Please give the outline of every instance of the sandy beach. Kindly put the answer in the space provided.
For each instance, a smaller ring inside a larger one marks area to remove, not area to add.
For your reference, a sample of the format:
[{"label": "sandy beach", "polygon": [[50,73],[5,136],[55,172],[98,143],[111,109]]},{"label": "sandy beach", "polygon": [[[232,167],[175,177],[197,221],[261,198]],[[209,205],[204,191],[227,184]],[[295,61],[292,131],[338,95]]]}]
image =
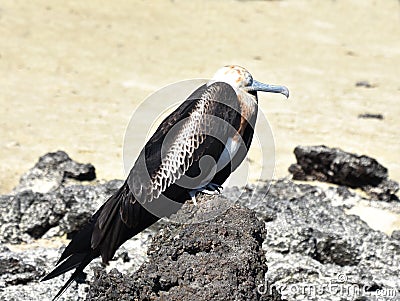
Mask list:
[{"label": "sandy beach", "polygon": [[[359,154],[365,154],[375,158],[387,168],[392,179],[400,182],[399,143],[400,118],[400,88],[399,77],[400,55],[400,1],[347,0],[327,1],[310,0],[282,1],[74,1],[38,1],[7,1],[0,4],[0,103],[2,108],[0,130],[0,155],[2,159],[0,167],[0,193],[8,193],[18,182],[19,177],[37,161],[38,157],[50,151],[65,150],[74,160],[95,164],[99,179],[125,178],[122,159],[123,138],[129,121],[138,104],[150,94],[170,83],[185,79],[210,77],[220,67],[227,64],[238,64],[247,68],[257,80],[269,83],[283,84],[289,87],[292,96],[287,101],[279,95],[260,94],[260,107],[271,125],[275,141],[275,178],[286,176],[289,165],[296,161],[292,150],[298,145],[323,144]],[[362,113],[383,114],[383,120],[357,118]],[[371,87],[355,86],[358,81],[367,81]],[[142,142],[134,144],[138,153],[142,146]]]}]

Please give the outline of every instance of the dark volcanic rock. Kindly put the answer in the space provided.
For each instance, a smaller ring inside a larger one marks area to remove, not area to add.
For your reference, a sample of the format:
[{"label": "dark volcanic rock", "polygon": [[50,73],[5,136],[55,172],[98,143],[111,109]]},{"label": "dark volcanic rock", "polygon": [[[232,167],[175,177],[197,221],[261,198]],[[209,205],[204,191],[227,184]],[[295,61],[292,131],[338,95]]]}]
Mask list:
[{"label": "dark volcanic rock", "polygon": [[374,119],[383,120],[384,118],[382,114],[366,113],[362,114],[360,114],[359,113],[358,118],[369,119]]},{"label": "dark volcanic rock", "polygon": [[[346,210],[358,202],[366,202],[357,193],[344,186],[324,188],[281,180],[269,182],[260,187],[250,186],[243,188],[224,189],[224,197],[200,197],[198,208],[187,203],[173,218],[180,225],[162,221],[131,239],[118,250],[110,268],[118,268],[106,273],[98,258],[87,267],[88,276],[86,284],[73,284],[62,296],[60,300],[209,300],[278,300],[282,297],[291,300],[397,300],[400,295],[400,234],[396,230],[390,238],[384,233],[373,230],[357,216],[346,214]],[[50,244],[52,240],[42,239],[31,244],[11,245],[5,246],[2,242],[28,242],[39,236],[47,238],[68,233],[73,234],[80,226],[107,197],[122,185],[122,180],[95,185],[70,185],[65,177],[56,187],[46,192],[41,192],[22,189],[12,195],[0,196],[0,301],[22,300],[39,301],[51,299],[71,274],[67,274],[45,282],[37,282],[41,277],[52,269],[62,250]],[[375,199],[368,199],[368,204],[400,213],[400,202],[380,202]],[[380,183],[387,181],[387,170],[370,161],[376,170],[375,178],[383,179]],[[148,253],[148,261],[136,270],[143,262],[149,236],[159,231]],[[348,170],[370,167],[353,165],[364,159],[353,158],[343,166]],[[373,189],[379,192],[379,186],[368,185]],[[190,224],[189,218],[198,222]],[[252,210],[241,208],[237,203]],[[390,191],[396,191],[395,184]],[[218,215],[213,220],[210,215]]]},{"label": "dark volcanic rock", "polygon": [[400,242],[400,230],[396,230],[392,232],[391,238],[395,240],[399,240]]},{"label": "dark volcanic rock", "polygon": [[363,190],[372,198],[379,200],[386,201],[397,201],[399,200],[396,194],[399,190],[399,185],[400,184],[395,181],[389,179],[385,179],[376,186],[371,185],[367,185],[360,188]]},{"label": "dark volcanic rock", "polygon": [[358,87],[373,88],[377,86],[376,84],[372,84],[368,81],[364,80],[363,81],[359,81],[355,83],[355,86]]},{"label": "dark volcanic rock", "polygon": [[82,226],[102,203],[122,185],[123,181],[116,180],[96,185],[76,185],[76,181],[71,183],[67,179],[73,179],[78,181],[95,179],[95,167],[90,164],[83,164],[73,161],[63,150],[53,153],[49,153],[41,157],[34,167],[21,177],[19,185],[14,189],[12,194],[0,196],[0,242],[13,243],[27,242],[42,237],[61,236],[65,234],[71,235]]},{"label": "dark volcanic rock", "polygon": [[[343,193],[343,188],[334,188],[324,189],[310,185],[296,184],[290,181],[278,181],[270,183],[263,187],[248,187],[242,195],[238,190],[225,191],[230,199],[236,197],[243,205],[253,208],[259,217],[266,221],[267,235],[263,245],[268,263],[268,271],[266,275],[266,286],[275,287],[282,293],[282,297],[291,300],[354,300],[359,297],[368,300],[381,288],[391,292],[400,290],[400,241],[395,239],[396,233],[392,239],[383,233],[372,229],[357,216],[345,214],[345,207],[331,205],[353,196],[347,193]],[[330,283],[343,290],[352,287],[360,290],[356,292],[340,293],[326,289]],[[363,291],[363,286],[373,288],[370,292]]]},{"label": "dark volcanic rock", "polygon": [[31,263],[27,263],[23,258],[23,257],[12,252],[6,247],[0,245],[0,288],[5,286],[12,285],[25,284],[34,280],[38,280],[40,276],[42,276],[44,271]]},{"label": "dark volcanic rock", "polygon": [[58,224],[58,228],[54,229],[50,236],[54,236],[55,235],[60,236],[66,233],[69,237],[81,228],[82,226],[103,203],[122,186],[123,182],[122,180],[113,180],[103,184],[99,184],[95,186],[83,185],[74,185],[63,187],[57,191],[57,195],[61,198],[66,205],[67,209],[65,214],[60,220]]},{"label": "dark volcanic rock", "polygon": [[39,158],[39,161],[25,174],[21,177],[19,185],[14,189],[14,193],[20,192],[26,190],[30,190],[43,193],[51,191],[56,189],[68,179],[74,179],[80,181],[88,181],[96,179],[95,169],[92,164],[84,164],[73,161],[64,151],[58,151],[53,153],[49,153]]},{"label": "dark volcanic rock", "polygon": [[61,186],[57,190],[46,193],[39,193],[28,190],[13,195],[3,196],[0,199],[0,242],[16,243],[25,242],[42,237],[61,236],[64,234],[72,234],[82,226],[105,200],[121,186],[123,182],[115,180],[97,186],[81,185]]},{"label": "dark volcanic rock", "polygon": [[[55,288],[63,285],[69,275],[62,275],[62,276],[47,282],[38,282],[52,267],[59,255],[59,251],[47,245],[46,247],[33,246],[15,247],[16,251],[12,251],[0,243],[0,301],[36,301],[51,300],[55,294]],[[85,294],[84,290],[88,285],[81,285],[73,284],[71,289],[66,291],[60,300],[83,301]]]},{"label": "dark volcanic rock", "polygon": [[355,188],[370,185],[376,186],[381,182],[388,177],[387,169],[374,159],[367,156],[360,156],[345,152],[336,148],[329,148],[325,146],[297,146],[294,151],[298,163],[288,169],[293,175],[295,180],[315,180],[328,182]]},{"label": "dark volcanic rock", "polygon": [[373,197],[386,201],[397,199],[395,194],[399,188],[398,183],[388,179],[388,170],[374,159],[364,155],[360,156],[346,152],[336,148],[329,148],[325,146],[297,146],[294,151],[298,163],[290,165],[289,170],[293,175],[293,179],[298,180],[312,181],[315,180],[324,182],[328,182],[353,188],[361,188]]},{"label": "dark volcanic rock", "polygon": [[[96,278],[90,289],[87,300],[219,300],[280,300],[279,295],[271,296],[260,296],[256,289],[258,284],[263,282],[264,276],[267,269],[261,245],[265,235],[264,227],[250,210],[235,206],[208,222],[193,224],[168,225],[160,234],[156,236],[148,252],[149,262],[145,264],[136,272],[130,275],[121,275],[116,269],[107,274],[102,271],[97,271]],[[207,200],[207,204],[200,204],[198,208],[185,204],[181,210],[185,219],[189,215],[201,215],[203,219],[207,213],[212,214],[208,205],[212,203],[212,211],[220,206],[224,207],[227,200],[221,197],[213,197],[213,201]]]}]

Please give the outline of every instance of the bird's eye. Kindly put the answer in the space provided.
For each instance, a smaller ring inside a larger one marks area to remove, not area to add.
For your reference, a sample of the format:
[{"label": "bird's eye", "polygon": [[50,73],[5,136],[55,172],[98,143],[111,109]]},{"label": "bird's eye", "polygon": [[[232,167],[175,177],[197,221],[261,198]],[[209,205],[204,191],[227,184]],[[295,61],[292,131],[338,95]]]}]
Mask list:
[{"label": "bird's eye", "polygon": [[246,77],[246,85],[248,86],[252,86],[253,82],[253,79],[251,75],[249,73]]}]

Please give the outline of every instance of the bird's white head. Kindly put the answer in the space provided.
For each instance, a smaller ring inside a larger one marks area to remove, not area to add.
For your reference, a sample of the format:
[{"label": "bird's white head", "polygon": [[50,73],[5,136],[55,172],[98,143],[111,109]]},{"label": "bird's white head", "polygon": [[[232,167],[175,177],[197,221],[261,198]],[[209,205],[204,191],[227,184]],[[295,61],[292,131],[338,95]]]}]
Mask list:
[{"label": "bird's white head", "polygon": [[236,65],[229,65],[221,68],[216,72],[210,82],[223,82],[227,83],[233,87],[236,91],[240,89],[246,92],[252,92],[254,93],[258,91],[268,92],[275,93],[280,93],[289,98],[289,90],[284,86],[265,84],[257,81],[253,79],[252,75],[244,68],[240,66]]}]

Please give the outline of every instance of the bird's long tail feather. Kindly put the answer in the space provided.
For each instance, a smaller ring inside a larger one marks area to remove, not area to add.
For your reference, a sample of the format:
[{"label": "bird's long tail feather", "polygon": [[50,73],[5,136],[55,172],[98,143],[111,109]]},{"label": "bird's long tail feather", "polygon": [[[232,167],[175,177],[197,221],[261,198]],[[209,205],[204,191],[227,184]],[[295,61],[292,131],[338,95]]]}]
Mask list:
[{"label": "bird's long tail feather", "polygon": [[[72,283],[74,281],[85,277],[86,276],[83,271],[86,266],[94,259],[92,255],[90,253],[84,257],[78,256],[73,255],[67,259],[54,269],[54,270],[40,281],[44,281],[58,276],[65,272],[70,270],[76,267],[76,269],[70,277],[58,292],[52,300],[52,301],[56,301]],[[79,259],[80,262],[76,263]],[[78,255],[84,255],[83,253]]]},{"label": "bird's long tail feather", "polygon": [[58,260],[56,268],[43,278],[41,281],[49,280],[73,269],[76,269],[58,293],[54,299],[55,300],[65,291],[74,280],[79,280],[84,274],[83,270],[92,260],[101,255],[104,263],[108,263],[112,258],[119,246],[127,240],[160,219],[146,210],[135,200],[130,192],[127,182],[122,187],[103,204],[84,227],[75,235]]}]

